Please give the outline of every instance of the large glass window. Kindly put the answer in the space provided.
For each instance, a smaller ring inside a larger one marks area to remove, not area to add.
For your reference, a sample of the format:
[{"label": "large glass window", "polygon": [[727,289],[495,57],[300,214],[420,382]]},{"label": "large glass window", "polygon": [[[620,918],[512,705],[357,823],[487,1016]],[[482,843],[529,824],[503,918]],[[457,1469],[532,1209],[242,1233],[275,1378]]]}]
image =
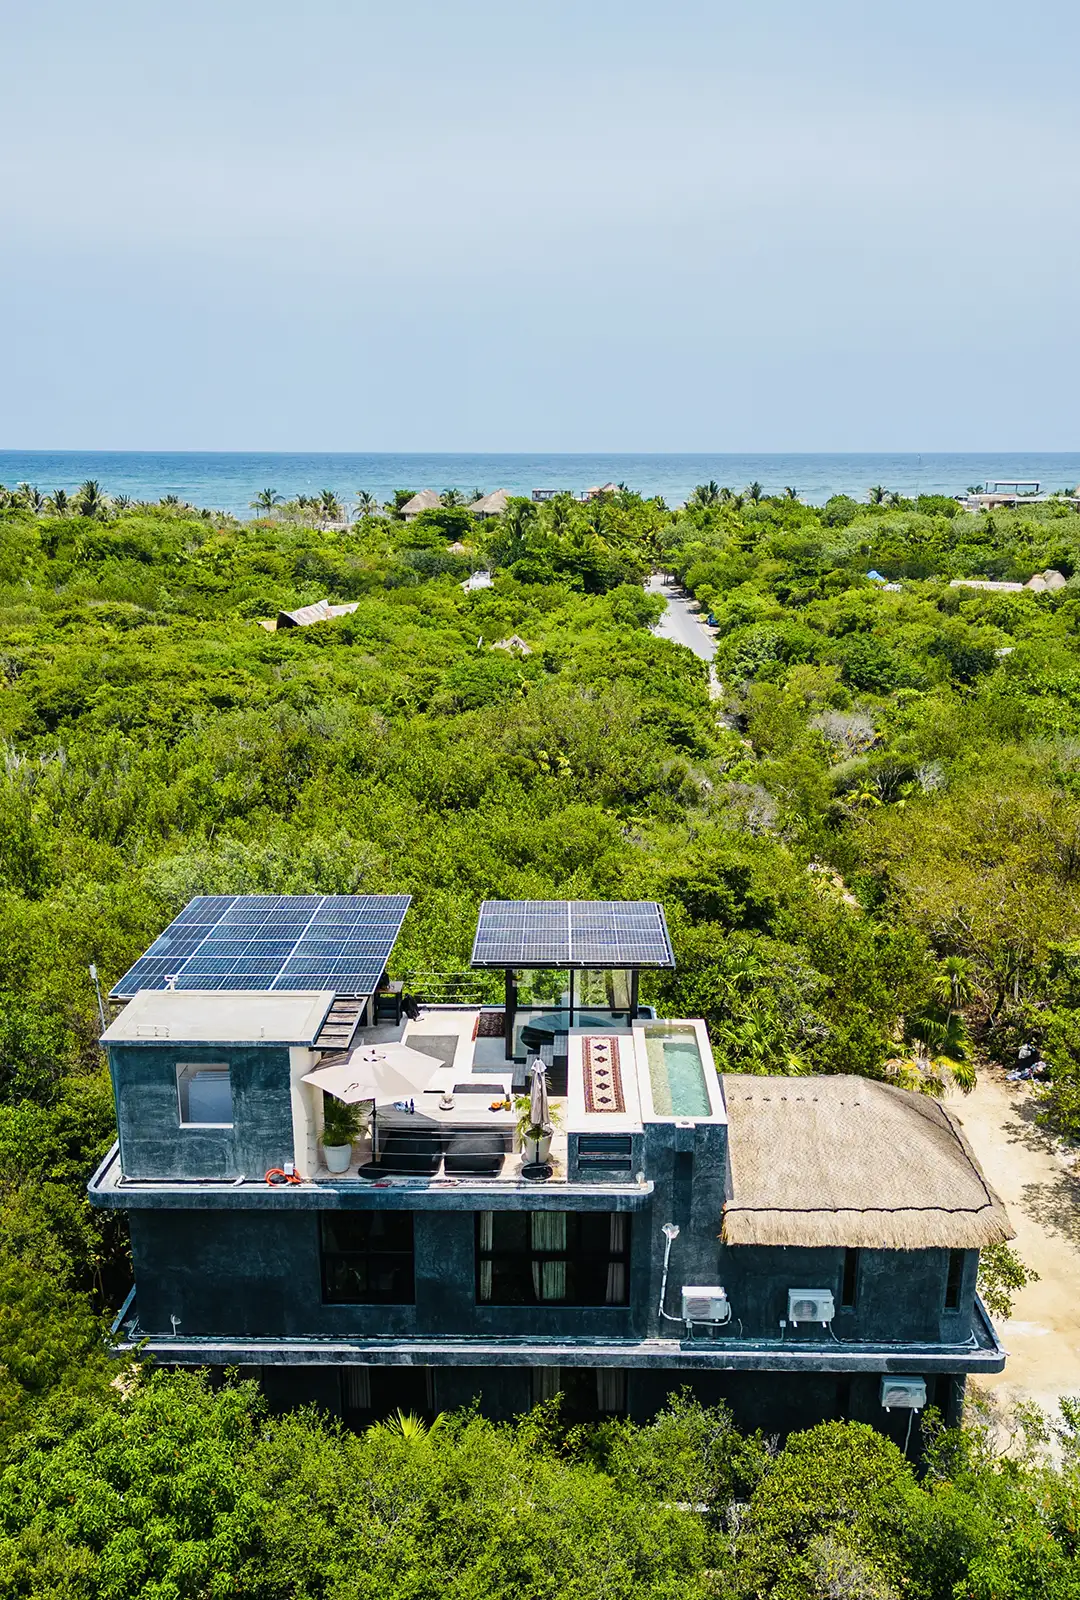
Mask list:
[{"label": "large glass window", "polygon": [[629,1304],[630,1218],[627,1213],[574,1213],[540,1211],[482,1212],[477,1217],[477,1302],[496,1305],[537,1305],[620,1306]]},{"label": "large glass window", "polygon": [[177,1068],[177,1085],[180,1121],[182,1125],[200,1126],[232,1126],[233,1120],[230,1068],[225,1064],[179,1064]]},{"label": "large glass window", "polygon": [[415,1298],[412,1212],[380,1211],[321,1212],[320,1219],[323,1301],[332,1304],[413,1304]]}]

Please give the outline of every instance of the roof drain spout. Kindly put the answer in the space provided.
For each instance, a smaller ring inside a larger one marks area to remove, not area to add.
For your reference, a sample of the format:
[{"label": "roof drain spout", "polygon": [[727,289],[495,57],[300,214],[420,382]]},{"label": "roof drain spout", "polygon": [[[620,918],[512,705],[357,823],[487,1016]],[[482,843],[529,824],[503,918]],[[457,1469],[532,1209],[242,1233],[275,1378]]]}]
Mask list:
[{"label": "roof drain spout", "polygon": [[669,1267],[670,1255],[673,1242],[678,1237],[680,1230],[677,1224],[670,1222],[663,1224],[663,1231],[666,1240],[658,1311],[659,1319],[673,1321],[682,1325],[683,1319],[667,1313],[665,1309],[666,1291]]}]

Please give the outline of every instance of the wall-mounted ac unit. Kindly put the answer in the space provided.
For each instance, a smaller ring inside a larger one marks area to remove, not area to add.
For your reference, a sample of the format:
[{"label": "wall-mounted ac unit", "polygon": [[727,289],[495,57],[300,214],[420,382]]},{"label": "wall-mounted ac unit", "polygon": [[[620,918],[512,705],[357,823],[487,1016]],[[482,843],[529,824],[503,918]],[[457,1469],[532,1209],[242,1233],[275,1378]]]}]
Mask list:
[{"label": "wall-mounted ac unit", "polygon": [[881,1380],[880,1395],[880,1403],[887,1411],[893,1408],[919,1410],[925,1408],[927,1395],[925,1380],[920,1378],[883,1376]]},{"label": "wall-mounted ac unit", "polygon": [[788,1289],[788,1320],[795,1327],[801,1323],[814,1322],[825,1326],[834,1319],[834,1298],[831,1290],[815,1289]]},{"label": "wall-mounted ac unit", "polygon": [[726,1290],[719,1286],[684,1286],[682,1288],[682,1319],[686,1322],[726,1323],[731,1317],[731,1309]]}]

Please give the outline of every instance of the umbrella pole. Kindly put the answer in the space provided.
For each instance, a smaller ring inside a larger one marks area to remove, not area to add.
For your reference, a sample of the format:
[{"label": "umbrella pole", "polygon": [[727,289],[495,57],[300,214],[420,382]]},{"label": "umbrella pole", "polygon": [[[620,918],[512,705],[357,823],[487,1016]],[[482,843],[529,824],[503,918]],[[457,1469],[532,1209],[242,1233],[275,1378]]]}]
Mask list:
[{"label": "umbrella pole", "polygon": [[373,1102],[371,1121],[371,1154],[373,1164],[377,1159],[377,1108]]}]

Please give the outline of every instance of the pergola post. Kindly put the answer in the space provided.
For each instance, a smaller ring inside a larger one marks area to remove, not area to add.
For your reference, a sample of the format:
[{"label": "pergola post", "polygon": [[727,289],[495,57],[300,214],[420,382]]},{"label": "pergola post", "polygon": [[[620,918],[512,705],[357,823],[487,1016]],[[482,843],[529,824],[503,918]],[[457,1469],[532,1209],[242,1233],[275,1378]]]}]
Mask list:
[{"label": "pergola post", "polygon": [[505,972],[504,1007],[504,1028],[505,1060],[513,1060],[513,1047],[516,1005],[516,988],[513,969],[507,968]]}]

